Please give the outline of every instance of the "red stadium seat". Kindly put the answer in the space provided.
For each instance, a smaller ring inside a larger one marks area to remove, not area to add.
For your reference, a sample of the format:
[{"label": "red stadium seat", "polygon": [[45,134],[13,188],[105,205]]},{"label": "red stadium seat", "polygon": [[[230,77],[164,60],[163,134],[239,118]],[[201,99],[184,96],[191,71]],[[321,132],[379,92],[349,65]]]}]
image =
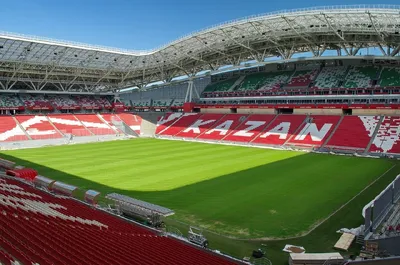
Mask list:
[{"label": "red stadium seat", "polygon": [[238,264],[226,258],[202,250],[198,248],[171,238],[159,235],[155,232],[100,211],[73,200],[53,196],[11,179],[4,179],[0,184],[0,196],[6,200],[0,200],[0,262],[8,264],[15,259],[24,264],[38,263],[42,265],[58,264],[65,265],[94,264],[93,265],[107,264],[124,265],[128,264],[147,265],[159,264],[196,265],[206,264],[213,265]]}]

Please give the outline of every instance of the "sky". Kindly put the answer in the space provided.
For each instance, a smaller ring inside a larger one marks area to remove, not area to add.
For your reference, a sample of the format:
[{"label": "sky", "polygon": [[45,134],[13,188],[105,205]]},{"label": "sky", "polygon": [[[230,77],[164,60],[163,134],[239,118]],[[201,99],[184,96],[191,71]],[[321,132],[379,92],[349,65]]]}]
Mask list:
[{"label": "sky", "polygon": [[[223,22],[248,16],[287,9],[293,9],[325,5],[374,4],[381,2],[377,0],[351,0],[329,0],[317,1],[305,0],[301,1],[285,0],[207,0],[196,1],[190,0],[92,0],[14,0],[10,1],[2,1],[0,9],[0,31],[4,31],[44,37],[133,50],[153,49],[192,32]],[[385,4],[400,4],[398,0],[385,0]]]}]

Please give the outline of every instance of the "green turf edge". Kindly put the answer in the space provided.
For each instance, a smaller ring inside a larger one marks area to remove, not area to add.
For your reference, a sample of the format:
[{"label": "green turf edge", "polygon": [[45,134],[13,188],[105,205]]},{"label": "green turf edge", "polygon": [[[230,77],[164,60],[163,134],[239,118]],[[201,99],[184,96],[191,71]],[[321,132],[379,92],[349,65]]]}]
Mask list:
[{"label": "green turf edge", "polygon": [[[204,233],[210,241],[210,248],[220,250],[225,253],[241,259],[251,255],[252,250],[258,249],[262,243],[267,245],[267,257],[275,264],[288,264],[288,253],[281,251],[286,244],[298,245],[305,247],[307,253],[338,252],[333,247],[341,235],[335,232],[342,228],[352,228],[359,227],[364,221],[361,213],[364,206],[368,203],[392,182],[400,172],[400,161],[393,161],[394,166],[391,170],[344,207],[332,216],[308,235],[306,236],[294,239],[266,241],[262,240],[237,240],[228,238],[205,231]],[[348,252],[340,252],[345,256],[349,256],[353,254],[359,254],[360,246],[354,243]],[[172,224],[176,227],[176,222]],[[185,226],[177,227],[181,229]]]}]

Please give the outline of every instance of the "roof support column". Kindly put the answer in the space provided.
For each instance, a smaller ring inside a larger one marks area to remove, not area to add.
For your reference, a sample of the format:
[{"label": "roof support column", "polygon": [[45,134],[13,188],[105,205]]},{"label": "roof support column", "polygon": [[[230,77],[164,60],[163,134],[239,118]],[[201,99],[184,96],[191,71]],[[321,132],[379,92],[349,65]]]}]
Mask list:
[{"label": "roof support column", "polygon": [[193,81],[192,77],[190,77],[188,83],[188,85],[185,97],[185,102],[193,102],[191,101],[195,98],[200,98],[200,97],[196,88]]}]

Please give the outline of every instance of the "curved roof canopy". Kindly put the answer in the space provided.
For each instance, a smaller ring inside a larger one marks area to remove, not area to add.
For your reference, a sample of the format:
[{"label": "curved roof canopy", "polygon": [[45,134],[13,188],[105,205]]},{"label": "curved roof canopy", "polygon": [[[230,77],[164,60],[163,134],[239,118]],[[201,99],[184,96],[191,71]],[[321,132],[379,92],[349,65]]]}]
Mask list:
[{"label": "curved roof canopy", "polygon": [[362,48],[377,47],[384,56],[393,57],[398,56],[400,48],[400,6],[378,6],[340,6],[284,11],[255,16],[220,24],[188,35],[156,49],[144,51],[134,51],[103,47],[0,32],[0,89],[9,90],[27,86],[34,90],[91,91],[104,91],[146,84],[156,81],[169,81],[174,77],[182,75],[193,75],[203,70],[215,70],[224,65],[237,65],[243,62],[252,60],[263,62],[265,58],[277,56],[284,60],[289,59],[296,53],[309,52],[315,57],[323,56],[325,51],[336,49],[338,56],[355,56]]}]

